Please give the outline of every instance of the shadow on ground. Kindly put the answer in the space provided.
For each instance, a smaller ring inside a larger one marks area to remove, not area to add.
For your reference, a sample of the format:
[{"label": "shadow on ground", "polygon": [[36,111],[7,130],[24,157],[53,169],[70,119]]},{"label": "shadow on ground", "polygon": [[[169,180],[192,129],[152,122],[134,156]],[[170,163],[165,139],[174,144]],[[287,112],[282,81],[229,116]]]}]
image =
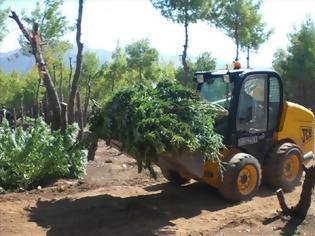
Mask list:
[{"label": "shadow on ground", "polygon": [[263,225],[268,225],[275,229],[274,230],[278,231],[280,235],[287,236],[301,235],[302,233],[301,234],[302,231],[309,232],[313,232],[314,228],[313,226],[315,221],[315,217],[313,215],[309,215],[304,219],[297,218],[293,218],[286,216],[281,215],[281,213],[278,214],[269,218],[267,218],[263,221]]},{"label": "shadow on ground", "polygon": [[36,222],[39,226],[48,228],[47,235],[151,235],[155,233],[163,227],[168,227],[172,229],[173,225],[171,221],[180,218],[190,218],[199,215],[202,210],[215,211],[232,206],[232,204],[222,200],[216,190],[199,183],[195,183],[180,188],[169,184],[163,184],[150,187],[147,191],[155,191],[158,189],[163,189],[161,192],[124,198],[111,196],[107,194],[76,199],[67,198],[55,201],[38,201],[36,207],[28,209],[29,213],[30,221]]}]

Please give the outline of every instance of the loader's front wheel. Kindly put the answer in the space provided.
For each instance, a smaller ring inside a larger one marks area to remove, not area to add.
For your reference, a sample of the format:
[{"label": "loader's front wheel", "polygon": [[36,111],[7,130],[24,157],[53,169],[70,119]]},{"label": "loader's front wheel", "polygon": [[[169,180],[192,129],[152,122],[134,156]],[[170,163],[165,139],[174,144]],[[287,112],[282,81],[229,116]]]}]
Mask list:
[{"label": "loader's front wheel", "polygon": [[187,183],[191,180],[189,179],[188,179],[182,176],[178,172],[166,169],[161,169],[163,175],[168,181],[177,185],[182,185]]},{"label": "loader's front wheel", "polygon": [[276,189],[281,188],[285,191],[292,191],[295,187],[295,186],[299,184],[301,179],[303,170],[302,167],[302,159],[303,161],[302,153],[299,147],[292,143],[284,143],[274,147],[270,154],[265,161],[263,168],[263,179],[267,184]]},{"label": "loader's front wheel", "polygon": [[260,185],[261,181],[261,168],[259,163],[257,159],[252,156],[248,154],[242,153],[238,153],[228,162],[223,173],[223,180],[220,185],[219,190],[222,196],[226,199],[230,201],[237,202],[250,199],[255,195]]}]

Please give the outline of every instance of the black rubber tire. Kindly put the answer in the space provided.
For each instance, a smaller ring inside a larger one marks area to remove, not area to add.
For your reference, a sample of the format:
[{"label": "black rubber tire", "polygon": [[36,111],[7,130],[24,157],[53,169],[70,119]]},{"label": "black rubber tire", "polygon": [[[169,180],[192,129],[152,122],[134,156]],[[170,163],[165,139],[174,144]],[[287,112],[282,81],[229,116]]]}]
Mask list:
[{"label": "black rubber tire", "polygon": [[185,178],[181,176],[178,172],[170,170],[165,169],[161,169],[161,171],[164,177],[170,182],[176,185],[180,185],[179,186],[190,182],[190,179]]},{"label": "black rubber tire", "polygon": [[[263,169],[263,182],[275,189],[281,188],[287,192],[292,191],[300,182],[302,176],[303,170],[302,164],[303,162],[303,156],[301,151],[299,147],[292,143],[287,142],[278,145],[274,147],[271,151],[269,155],[264,162]],[[285,162],[291,153],[297,156],[299,160],[299,165],[297,174],[294,180],[290,181],[285,178],[284,174],[285,166]]]},{"label": "black rubber tire", "polygon": [[[261,167],[259,161],[254,157],[248,154],[244,153],[238,153],[228,162],[223,173],[223,180],[219,187],[219,191],[223,198],[229,201],[236,202],[245,201],[251,199],[257,192],[260,186],[262,177],[261,171]],[[241,171],[248,166],[254,167],[257,177],[252,191],[247,194],[241,193],[237,185],[238,178]]]}]

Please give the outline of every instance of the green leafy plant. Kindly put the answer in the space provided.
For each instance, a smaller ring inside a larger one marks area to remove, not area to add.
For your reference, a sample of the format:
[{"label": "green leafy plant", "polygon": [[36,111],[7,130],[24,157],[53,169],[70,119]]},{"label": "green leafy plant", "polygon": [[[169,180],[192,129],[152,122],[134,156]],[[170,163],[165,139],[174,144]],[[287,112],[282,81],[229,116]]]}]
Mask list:
[{"label": "green leafy plant", "polygon": [[78,128],[76,124],[69,126],[64,136],[58,131],[51,132],[48,125],[41,119],[27,121],[32,124],[25,130],[18,128],[14,130],[10,128],[6,120],[0,127],[0,186],[7,188],[15,188],[19,187],[28,188],[32,187],[38,184],[42,184],[61,177],[77,178],[82,176],[85,172],[86,152],[80,149],[72,148],[76,140],[78,132]]},{"label": "green leafy plant", "polygon": [[188,90],[179,84],[168,81],[163,81],[154,86],[150,86],[138,85],[121,91],[115,94],[104,106],[99,112],[96,112],[91,120],[91,131],[97,133],[98,137],[108,140],[113,139],[122,142],[122,150],[137,159],[140,172],[143,167],[149,169],[154,176],[152,164],[161,155],[168,153],[179,154],[182,152],[193,152],[201,154],[207,162],[209,160],[221,165],[219,150],[223,148],[222,137],[214,131],[214,124],[215,118],[218,114],[218,107],[209,103],[202,101],[197,93]]}]

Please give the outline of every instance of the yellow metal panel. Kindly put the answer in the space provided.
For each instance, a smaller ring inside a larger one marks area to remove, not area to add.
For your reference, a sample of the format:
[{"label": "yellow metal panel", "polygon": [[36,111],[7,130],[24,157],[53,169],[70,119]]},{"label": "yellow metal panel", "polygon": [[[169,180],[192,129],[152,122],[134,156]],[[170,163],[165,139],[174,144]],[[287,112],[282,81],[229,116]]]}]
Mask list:
[{"label": "yellow metal panel", "polygon": [[276,143],[282,140],[291,140],[300,147],[303,153],[304,154],[310,151],[314,152],[314,115],[311,111],[300,105],[290,102],[285,102],[283,111],[281,115],[280,131],[275,133],[274,139]]},{"label": "yellow metal panel", "polygon": [[[207,162],[204,166],[204,175],[201,180],[212,186],[218,188],[221,182],[221,177],[219,165],[217,163]],[[241,152],[240,151],[240,150],[234,147],[229,147],[225,149],[222,149],[221,152],[221,160],[226,162],[237,153]]]},{"label": "yellow metal panel", "polygon": [[221,179],[221,175],[219,169],[219,165],[215,163],[214,163],[209,162],[205,164],[204,169],[204,175],[202,178],[203,181],[210,185],[214,187],[218,187],[220,185]]}]

